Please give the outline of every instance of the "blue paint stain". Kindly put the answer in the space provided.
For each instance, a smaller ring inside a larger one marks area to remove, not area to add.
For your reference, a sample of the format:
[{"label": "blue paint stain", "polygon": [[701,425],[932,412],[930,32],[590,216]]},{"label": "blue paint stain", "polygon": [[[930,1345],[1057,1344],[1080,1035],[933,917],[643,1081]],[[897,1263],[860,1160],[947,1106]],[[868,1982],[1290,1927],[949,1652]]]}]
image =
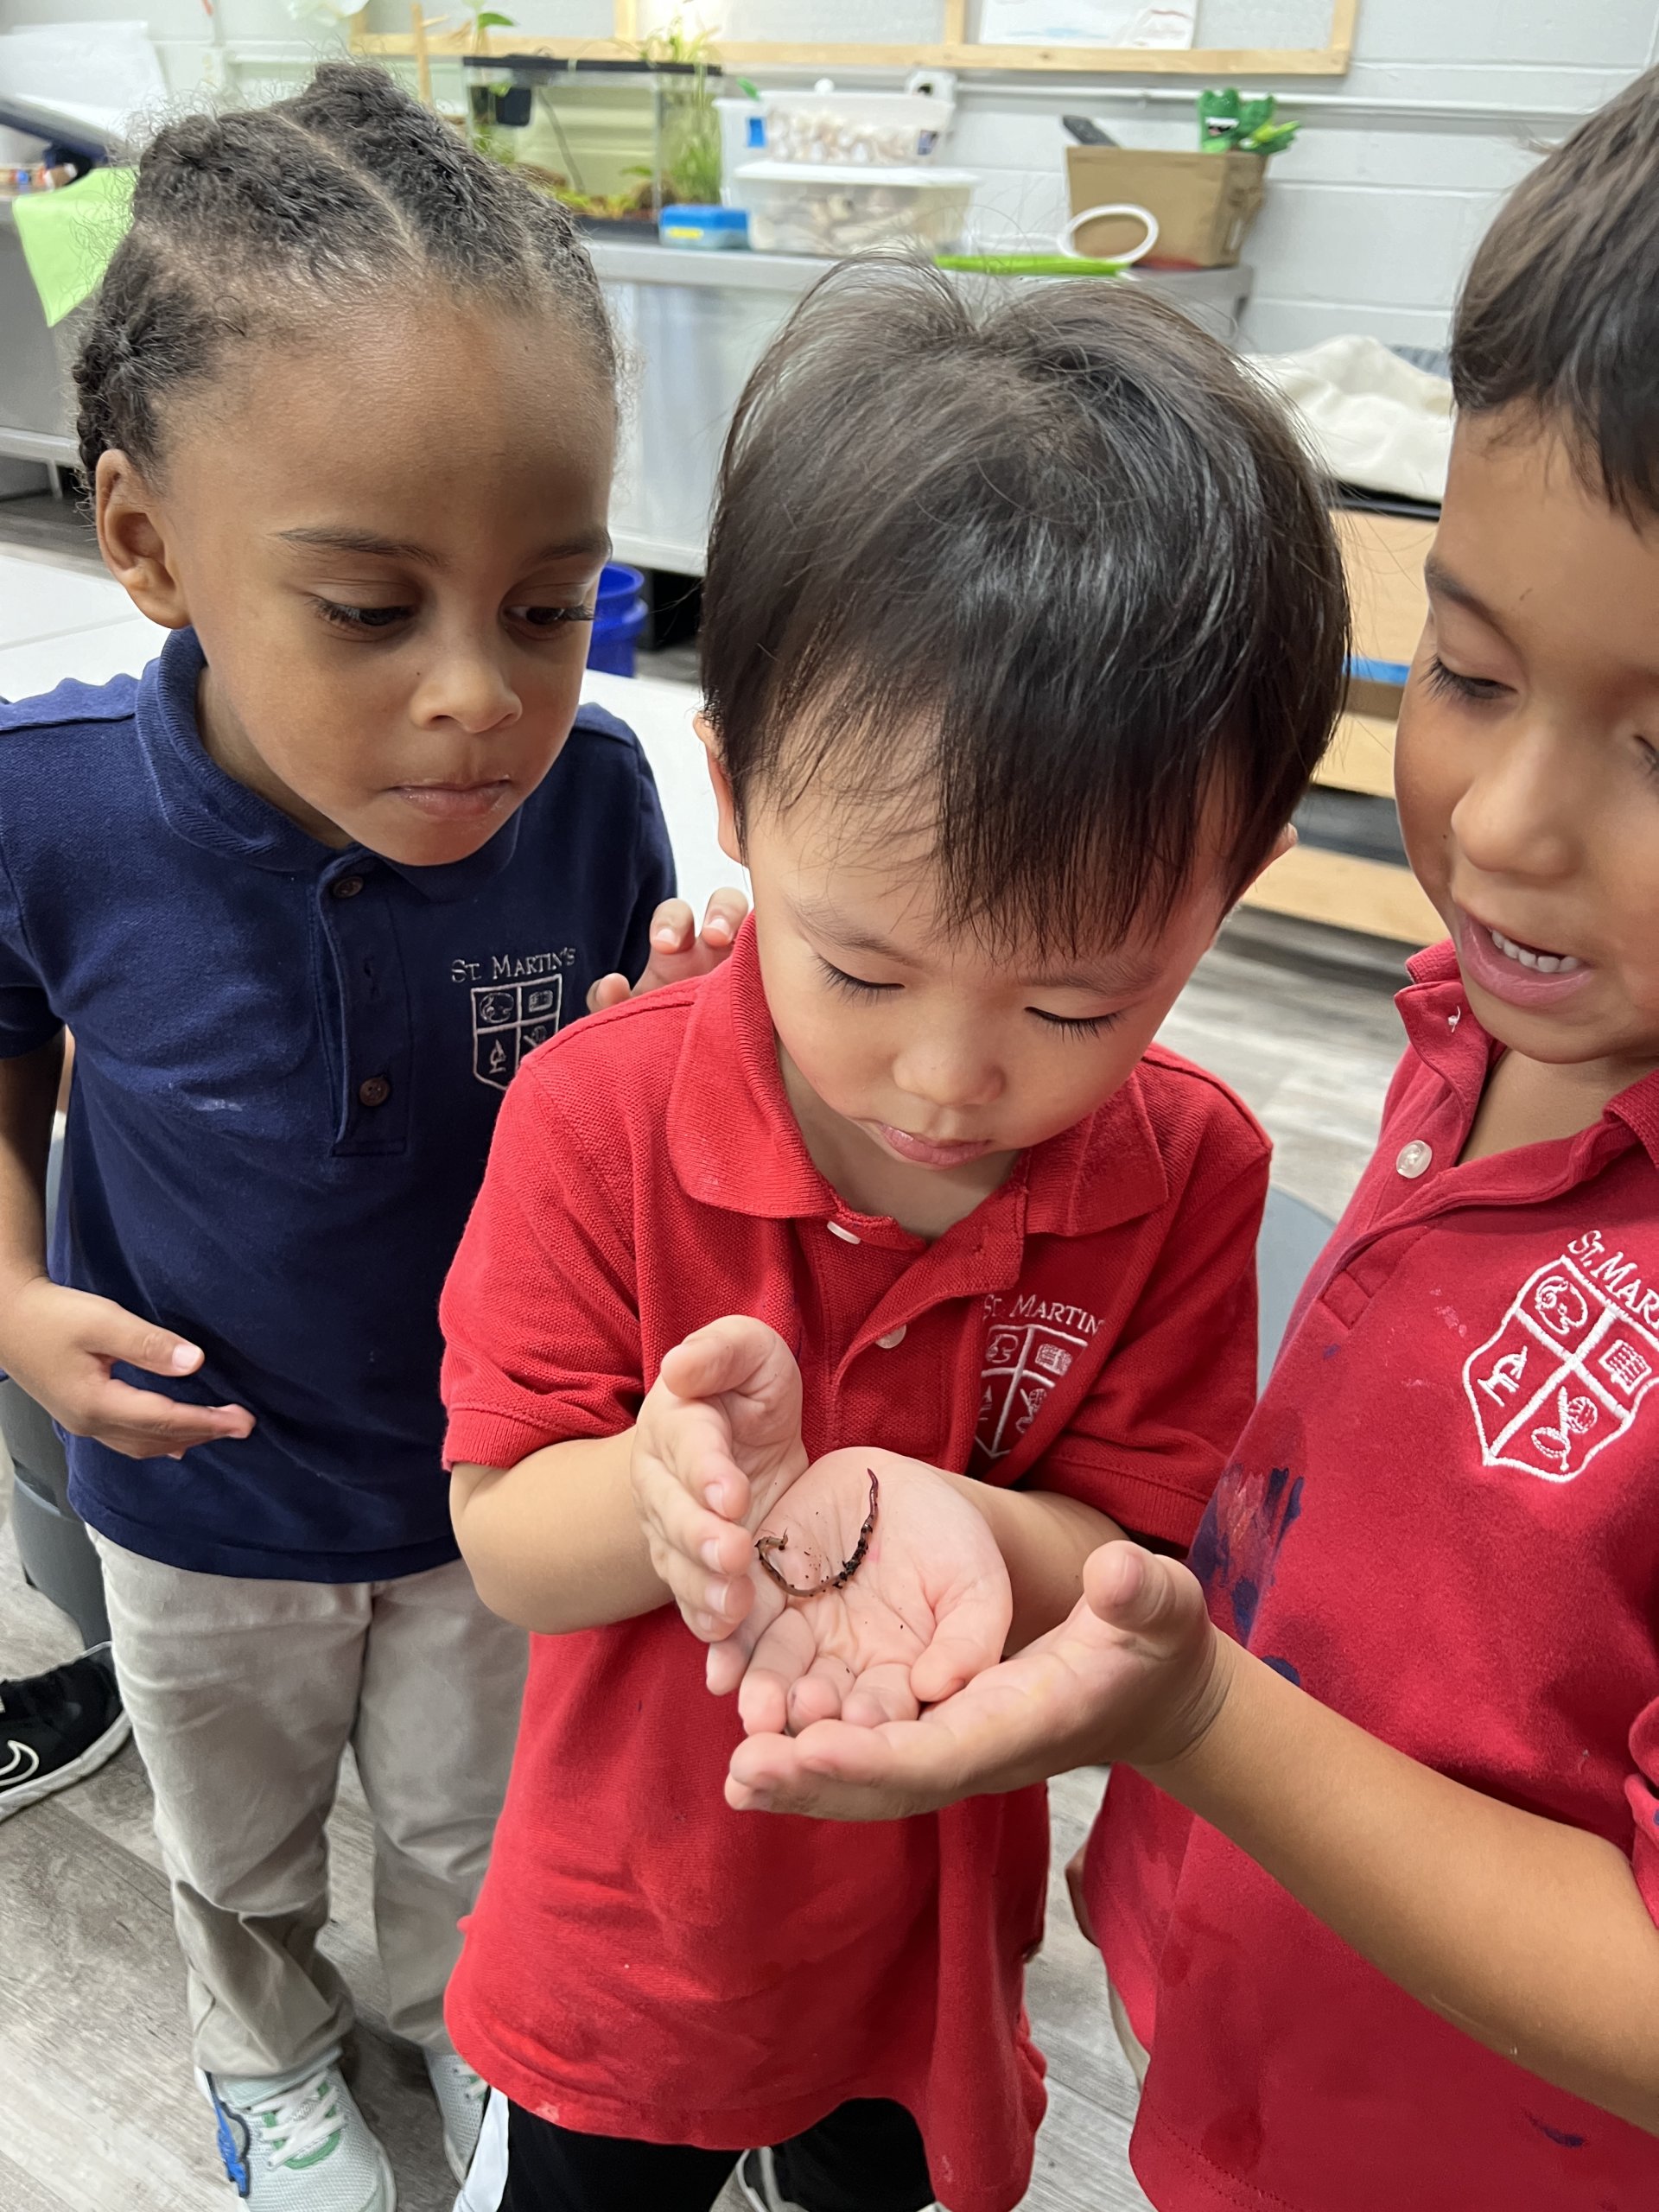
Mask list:
[{"label": "blue paint stain", "polygon": [[1333,1343],[1325,1347],[1322,1356],[1324,1359],[1328,1360],[1337,1356],[1340,1349],[1340,1344]]},{"label": "blue paint stain", "polygon": [[1584,2135],[1557,2129],[1536,2115],[1528,2112],[1526,2116],[1530,2123],[1550,2141],[1561,2147],[1574,2149],[1584,2147],[1586,2139]]},{"label": "blue paint stain", "polygon": [[1305,1481],[1285,1466],[1272,1467],[1259,1480],[1249,1477],[1236,1465],[1228,1471],[1209,1505],[1189,1553],[1189,1564],[1210,1593],[1226,1599],[1236,1637],[1249,1645],[1262,1600],[1273,1583],[1280,1548],[1303,1511]]},{"label": "blue paint stain", "polygon": [[1235,1623],[1241,1638],[1248,1646],[1260,1599],[1260,1590],[1256,1582],[1249,1577],[1241,1576],[1232,1585],[1230,1595]]},{"label": "blue paint stain", "polygon": [[1301,1687],[1301,1677],[1299,1670],[1292,1662],[1281,1656],[1268,1656],[1263,1657],[1262,1663],[1296,1687]]}]

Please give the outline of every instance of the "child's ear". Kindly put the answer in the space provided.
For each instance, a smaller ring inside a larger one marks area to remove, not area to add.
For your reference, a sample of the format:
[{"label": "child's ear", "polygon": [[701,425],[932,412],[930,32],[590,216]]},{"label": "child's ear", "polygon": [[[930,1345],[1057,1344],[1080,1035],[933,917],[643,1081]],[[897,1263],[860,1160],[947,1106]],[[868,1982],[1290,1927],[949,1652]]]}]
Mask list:
[{"label": "child's ear", "polygon": [[173,630],[185,627],[191,621],[182,588],[173,571],[154,493],[132,461],[123,452],[108,448],[99,455],[95,476],[95,510],[99,544],[105,564],[142,613],[158,625]]},{"label": "child's ear", "polygon": [[1272,865],[1294,849],[1299,841],[1297,830],[1293,824],[1287,823],[1280,832],[1268,853],[1252,873],[1246,884],[1240,889],[1239,899],[1252,887]]},{"label": "child's ear", "polygon": [[1274,862],[1294,849],[1298,842],[1298,834],[1293,823],[1287,823],[1280,832],[1268,853],[1257,866],[1236,896],[1224,911],[1217,924],[1217,930],[1237,905],[1241,903],[1245,893]]},{"label": "child's ear", "polygon": [[718,841],[724,855],[740,866],[746,865],[741,838],[738,829],[732,785],[721,754],[717,734],[708,716],[700,710],[694,717],[694,728],[704,748],[710,779],[718,808]]}]

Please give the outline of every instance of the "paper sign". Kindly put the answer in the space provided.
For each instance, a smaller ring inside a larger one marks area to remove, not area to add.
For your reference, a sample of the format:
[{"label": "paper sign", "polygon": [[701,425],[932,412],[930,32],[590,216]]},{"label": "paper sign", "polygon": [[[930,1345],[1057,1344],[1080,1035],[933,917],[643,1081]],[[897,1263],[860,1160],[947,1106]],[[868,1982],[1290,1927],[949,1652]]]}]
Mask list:
[{"label": "paper sign", "polygon": [[1189,48],[1193,41],[1196,0],[1167,0],[1161,5],[1135,5],[1135,0],[982,0],[977,40],[983,44],[1078,45],[1110,48]]}]

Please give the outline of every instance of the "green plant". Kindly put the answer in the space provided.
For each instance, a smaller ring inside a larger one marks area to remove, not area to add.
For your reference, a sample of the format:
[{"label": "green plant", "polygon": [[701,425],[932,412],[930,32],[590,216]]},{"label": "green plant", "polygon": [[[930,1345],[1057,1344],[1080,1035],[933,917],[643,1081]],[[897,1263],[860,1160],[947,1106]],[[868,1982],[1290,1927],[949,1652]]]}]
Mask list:
[{"label": "green plant", "polygon": [[1243,151],[1265,157],[1282,150],[1294,140],[1300,127],[1298,122],[1275,123],[1276,99],[1271,93],[1245,100],[1235,86],[1201,92],[1197,101],[1200,149],[1208,152]]},{"label": "green plant", "polygon": [[721,134],[708,73],[716,55],[714,32],[705,29],[689,32],[677,15],[670,24],[651,34],[639,47],[642,60],[690,66],[692,76],[671,80],[664,92],[662,166],[665,200],[682,203],[705,204],[719,201],[722,182]]}]

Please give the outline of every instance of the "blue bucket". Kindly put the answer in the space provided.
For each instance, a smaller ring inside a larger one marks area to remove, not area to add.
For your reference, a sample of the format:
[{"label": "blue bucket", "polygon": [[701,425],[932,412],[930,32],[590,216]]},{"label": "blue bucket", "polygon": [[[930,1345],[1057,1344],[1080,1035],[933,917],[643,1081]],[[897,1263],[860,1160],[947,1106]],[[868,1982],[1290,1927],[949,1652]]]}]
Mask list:
[{"label": "blue bucket", "polygon": [[644,594],[645,575],[636,568],[613,563],[603,569],[597,595],[587,665],[591,669],[631,678],[635,673],[635,645],[645,625],[649,608]]}]

